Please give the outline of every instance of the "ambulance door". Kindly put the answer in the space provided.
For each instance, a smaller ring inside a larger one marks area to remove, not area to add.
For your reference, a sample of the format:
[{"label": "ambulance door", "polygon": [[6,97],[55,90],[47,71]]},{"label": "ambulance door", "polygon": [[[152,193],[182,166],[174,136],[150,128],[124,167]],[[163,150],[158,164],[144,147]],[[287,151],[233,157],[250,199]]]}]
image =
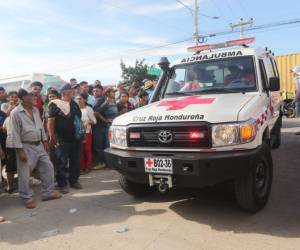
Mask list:
[{"label": "ambulance door", "polygon": [[[280,90],[276,91],[274,91],[270,92],[270,98],[271,96],[270,105],[270,116],[272,120],[272,123],[276,124],[275,123],[280,115],[281,111],[281,99]],[[269,54],[268,53],[265,59],[266,67],[266,68],[268,79],[269,81],[270,77],[275,77],[279,78],[279,76],[277,66],[275,61],[273,57]]]}]

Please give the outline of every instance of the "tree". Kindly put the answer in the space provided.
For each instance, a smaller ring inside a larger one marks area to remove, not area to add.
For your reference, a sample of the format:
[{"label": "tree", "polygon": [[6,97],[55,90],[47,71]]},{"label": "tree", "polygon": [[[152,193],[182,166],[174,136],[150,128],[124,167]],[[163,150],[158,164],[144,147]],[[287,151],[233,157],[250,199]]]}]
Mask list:
[{"label": "tree", "polygon": [[144,79],[154,80],[156,77],[152,75],[149,75],[147,72],[148,65],[145,63],[145,59],[141,59],[143,60],[136,60],[135,65],[133,66],[126,66],[123,60],[122,59],[120,64],[122,72],[122,77],[127,85],[131,85],[134,82],[138,82],[140,85]]}]

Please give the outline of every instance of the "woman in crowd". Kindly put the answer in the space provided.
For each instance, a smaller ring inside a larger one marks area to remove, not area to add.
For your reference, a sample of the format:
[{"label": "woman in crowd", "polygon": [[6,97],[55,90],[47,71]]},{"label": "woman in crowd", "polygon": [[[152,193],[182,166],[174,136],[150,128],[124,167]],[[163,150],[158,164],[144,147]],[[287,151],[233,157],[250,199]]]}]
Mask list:
[{"label": "woman in crowd", "polygon": [[[44,106],[43,121],[44,128],[46,133],[48,134],[47,129],[48,114],[49,108],[48,104],[49,105],[51,101],[61,98],[59,93],[56,89],[52,88],[50,89],[47,90],[46,102],[45,100],[46,105]],[[55,147],[51,144],[49,144],[49,156],[52,163],[54,167],[55,173],[57,168],[55,153]]]},{"label": "woman in crowd", "polygon": [[1,106],[1,110],[6,113],[7,116],[9,116],[11,111],[19,104],[19,100],[17,94],[17,92],[15,91],[10,91],[8,94],[8,101],[7,103],[3,103]]},{"label": "woman in crowd", "polygon": [[96,120],[93,109],[87,104],[88,96],[87,94],[81,93],[76,98],[76,100],[80,108],[82,115],[81,119],[85,127],[86,132],[84,141],[83,142],[83,148],[80,163],[80,167],[82,172],[86,174],[87,173],[91,171],[93,165],[92,156],[92,127],[95,123],[96,125]]},{"label": "woman in crowd", "polygon": [[[6,147],[3,147],[6,157],[6,162],[5,160],[6,165],[7,183],[7,192],[12,194],[15,189],[14,177],[17,171],[16,155],[15,150],[14,148],[10,148],[8,144],[7,143]],[[13,109],[18,105],[19,101],[19,99],[16,91],[12,91],[8,93],[8,102],[3,104],[2,105],[1,107],[2,111],[6,113],[6,118],[3,124],[3,129],[6,134],[9,133],[10,127],[10,114]]]},{"label": "woman in crowd", "polygon": [[129,101],[129,96],[128,92],[124,91],[122,92],[121,92],[120,96],[120,100],[117,105],[119,114],[120,115],[130,111],[134,109],[134,107]]},{"label": "woman in crowd", "polygon": [[139,101],[138,94],[140,88],[133,84],[129,89],[128,91],[129,97],[129,101],[135,109],[137,106]]},{"label": "woman in crowd", "polygon": [[53,100],[61,98],[60,97],[60,96],[57,90],[56,90],[52,88],[53,89],[48,89],[45,103],[47,104],[44,106],[43,121],[46,132],[47,130],[47,121],[48,117],[47,116],[49,108],[48,107],[49,103]]}]

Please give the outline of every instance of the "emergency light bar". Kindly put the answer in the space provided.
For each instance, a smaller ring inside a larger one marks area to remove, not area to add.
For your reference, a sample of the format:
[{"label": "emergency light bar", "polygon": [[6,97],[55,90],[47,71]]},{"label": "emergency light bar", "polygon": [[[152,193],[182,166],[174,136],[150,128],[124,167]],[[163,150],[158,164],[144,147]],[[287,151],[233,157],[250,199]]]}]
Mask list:
[{"label": "emergency light bar", "polygon": [[234,46],[243,45],[249,44],[254,42],[256,38],[254,37],[250,37],[252,38],[247,38],[235,40],[227,41],[223,43],[211,44],[194,46],[187,49],[188,52],[200,52],[205,50],[209,50],[223,48],[230,47]]}]

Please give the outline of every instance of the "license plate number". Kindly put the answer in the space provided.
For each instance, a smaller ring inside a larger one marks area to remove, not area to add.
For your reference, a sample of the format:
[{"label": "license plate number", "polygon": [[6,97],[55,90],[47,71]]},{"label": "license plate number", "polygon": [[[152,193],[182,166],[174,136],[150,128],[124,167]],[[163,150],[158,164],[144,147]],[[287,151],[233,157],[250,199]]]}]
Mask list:
[{"label": "license plate number", "polygon": [[145,172],[148,173],[155,173],[168,174],[172,174],[173,172],[173,164],[172,159],[166,158],[146,158],[144,159],[145,165]]}]

